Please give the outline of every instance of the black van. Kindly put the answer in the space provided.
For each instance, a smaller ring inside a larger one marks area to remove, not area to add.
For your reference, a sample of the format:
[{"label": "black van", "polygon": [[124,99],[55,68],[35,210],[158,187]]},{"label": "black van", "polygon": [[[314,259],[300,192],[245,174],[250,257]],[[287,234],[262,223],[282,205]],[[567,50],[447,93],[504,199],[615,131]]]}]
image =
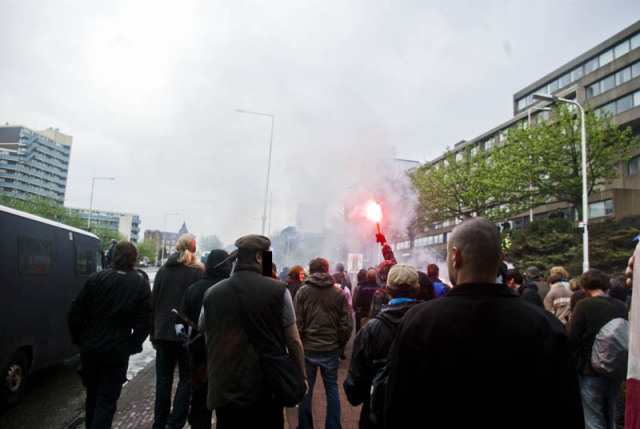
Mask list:
[{"label": "black van", "polygon": [[66,317],[72,301],[90,275],[103,269],[105,265],[101,241],[94,235],[82,230],[0,205],[0,386],[0,403],[11,404],[18,402],[24,394],[28,374],[61,361],[77,353],[77,349],[71,342]]}]

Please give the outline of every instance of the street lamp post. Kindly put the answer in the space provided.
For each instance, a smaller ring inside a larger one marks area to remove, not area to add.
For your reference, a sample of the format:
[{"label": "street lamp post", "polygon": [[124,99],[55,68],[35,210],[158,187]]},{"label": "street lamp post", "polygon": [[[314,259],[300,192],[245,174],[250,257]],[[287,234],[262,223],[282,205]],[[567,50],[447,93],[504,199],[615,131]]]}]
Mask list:
[{"label": "street lamp post", "polygon": [[164,219],[163,238],[163,246],[162,250],[163,250],[161,259],[164,260],[166,248],[166,232],[167,216],[172,215],[178,215],[178,213],[165,213]]},{"label": "street lamp post", "polygon": [[90,232],[91,225],[92,215],[92,205],[94,189],[95,181],[98,180],[115,180],[115,178],[111,177],[93,177],[92,180],[92,184],[90,200],[88,223],[87,227]]},{"label": "street lamp post", "polygon": [[[528,115],[527,128],[530,135],[531,131],[531,112],[534,111],[538,110],[543,111],[549,111],[550,109],[546,107],[532,107],[528,109]],[[529,212],[530,222],[533,222],[533,209],[531,206]],[[530,183],[530,189],[532,192],[533,188],[533,187]]]},{"label": "street lamp post", "polygon": [[275,116],[272,114],[250,111],[245,110],[241,109],[236,109],[236,112],[243,113],[251,114],[270,117],[271,119],[271,129],[269,149],[268,161],[266,183],[263,212],[262,221],[262,227],[261,234],[264,235],[265,233],[266,215],[269,189],[270,173],[271,159],[272,149],[273,135]]},{"label": "street lamp post", "polygon": [[576,101],[558,97],[547,94],[536,93],[532,96],[537,99],[553,102],[563,102],[573,104],[579,108],[581,116],[581,132],[582,184],[583,228],[583,272],[586,272],[589,268],[589,249],[588,226],[588,213],[589,209],[588,204],[587,171],[586,133],[585,114],[583,107]]}]

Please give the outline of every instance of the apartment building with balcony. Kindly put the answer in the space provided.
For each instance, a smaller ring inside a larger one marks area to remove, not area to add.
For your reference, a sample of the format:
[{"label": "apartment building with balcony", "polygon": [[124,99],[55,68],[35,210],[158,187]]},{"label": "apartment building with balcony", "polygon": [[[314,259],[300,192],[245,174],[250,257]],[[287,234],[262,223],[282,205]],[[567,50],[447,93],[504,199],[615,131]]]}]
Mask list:
[{"label": "apartment building with balcony", "polygon": [[[92,227],[105,227],[117,232],[127,240],[137,244],[140,234],[140,225],[141,221],[139,215],[128,213],[122,213],[92,209],[91,212],[91,223]],[[89,216],[89,209],[68,207],[69,211],[85,220],[88,224]]]},{"label": "apartment building with balcony", "polygon": [[52,128],[40,131],[33,130],[21,125],[2,125],[0,129],[0,194],[11,195],[24,199],[34,196],[39,196],[51,198],[62,205],[64,201],[66,189],[70,155],[72,143],[72,137]]}]

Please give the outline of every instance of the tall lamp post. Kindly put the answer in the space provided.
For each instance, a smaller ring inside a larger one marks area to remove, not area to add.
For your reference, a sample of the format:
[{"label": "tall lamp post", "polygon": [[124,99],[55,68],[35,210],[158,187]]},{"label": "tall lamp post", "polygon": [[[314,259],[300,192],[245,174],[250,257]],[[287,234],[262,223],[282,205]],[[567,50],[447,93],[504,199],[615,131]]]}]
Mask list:
[{"label": "tall lamp post", "polygon": [[[530,134],[531,132],[531,115],[532,111],[547,111],[551,110],[547,107],[532,107],[528,109],[528,114],[527,127]],[[531,207],[529,211],[530,222],[533,222],[533,208]],[[532,185],[530,185],[530,189],[533,190]]]},{"label": "tall lamp post", "polygon": [[578,107],[581,115],[581,130],[582,186],[583,226],[583,272],[586,272],[589,268],[589,249],[588,226],[588,216],[589,212],[588,201],[587,174],[587,157],[586,136],[585,113],[583,107],[576,101],[541,93],[534,93],[533,96],[535,99],[553,102],[563,102],[572,104]]},{"label": "tall lamp post", "polygon": [[236,112],[243,113],[251,114],[270,117],[271,119],[271,129],[269,149],[268,161],[266,182],[263,213],[262,220],[262,227],[261,234],[264,235],[265,231],[267,205],[269,189],[270,172],[271,160],[272,149],[273,135],[275,116],[272,114],[250,111],[245,110],[241,109],[236,109]]},{"label": "tall lamp post", "polygon": [[178,215],[178,213],[165,213],[164,220],[163,239],[162,258],[160,259],[164,260],[166,248],[166,231],[167,217],[170,215]]},{"label": "tall lamp post", "polygon": [[98,180],[115,180],[115,178],[111,177],[93,177],[92,180],[92,184],[90,200],[88,223],[87,227],[90,232],[91,225],[92,215],[92,205],[94,189],[95,181]]}]

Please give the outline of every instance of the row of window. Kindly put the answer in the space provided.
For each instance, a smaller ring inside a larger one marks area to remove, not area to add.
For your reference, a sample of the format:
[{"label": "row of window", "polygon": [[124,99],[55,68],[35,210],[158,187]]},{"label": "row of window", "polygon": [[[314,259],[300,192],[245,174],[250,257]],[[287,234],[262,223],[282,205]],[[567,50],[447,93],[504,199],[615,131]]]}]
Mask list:
[{"label": "row of window", "polygon": [[[19,236],[18,241],[18,270],[20,274],[31,275],[50,275],[53,267],[53,246],[51,241],[43,239],[26,236]],[[80,246],[76,246],[76,261],[75,270],[77,276],[89,276],[94,273],[93,264],[93,253],[92,249]],[[102,255],[96,251],[97,271],[102,270]]]},{"label": "row of window", "polygon": [[632,79],[640,76],[640,60],[630,66],[625,68],[598,81],[586,88],[586,98],[588,99],[592,98],[613,88],[623,84]]},{"label": "row of window", "polygon": [[526,96],[516,101],[516,107],[517,111],[521,111],[536,101],[533,98],[533,93],[541,93],[552,94],[562,88],[563,88],[609,63],[621,57],[634,49],[640,47],[640,32],[621,42],[614,47],[609,49],[590,59],[559,78],[537,89]]},{"label": "row of window", "polygon": [[[601,107],[603,109],[607,112],[609,112],[614,115],[621,113],[632,108],[640,106],[640,90],[635,92],[627,95],[617,99]],[[597,109],[595,114],[600,115],[600,108]]]},{"label": "row of window", "polygon": [[634,157],[629,161],[628,166],[628,173],[629,175],[637,173],[640,171],[640,155]]}]

